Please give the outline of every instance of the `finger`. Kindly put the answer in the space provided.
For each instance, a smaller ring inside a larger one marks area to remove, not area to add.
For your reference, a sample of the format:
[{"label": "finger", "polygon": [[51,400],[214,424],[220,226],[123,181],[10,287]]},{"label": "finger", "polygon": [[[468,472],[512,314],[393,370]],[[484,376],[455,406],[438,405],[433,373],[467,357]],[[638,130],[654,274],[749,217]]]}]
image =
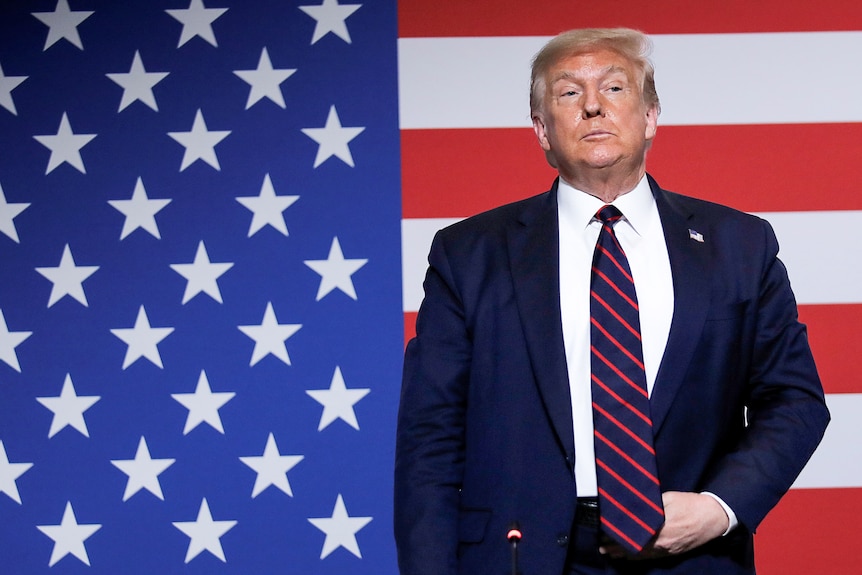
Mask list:
[{"label": "finger", "polygon": [[628,554],[625,549],[621,546],[617,544],[613,543],[605,543],[599,547],[600,554],[608,556],[615,559],[620,558],[626,557]]},{"label": "finger", "polygon": [[674,491],[668,491],[662,493],[662,500],[664,505],[666,506],[672,503],[678,496],[680,492]]}]

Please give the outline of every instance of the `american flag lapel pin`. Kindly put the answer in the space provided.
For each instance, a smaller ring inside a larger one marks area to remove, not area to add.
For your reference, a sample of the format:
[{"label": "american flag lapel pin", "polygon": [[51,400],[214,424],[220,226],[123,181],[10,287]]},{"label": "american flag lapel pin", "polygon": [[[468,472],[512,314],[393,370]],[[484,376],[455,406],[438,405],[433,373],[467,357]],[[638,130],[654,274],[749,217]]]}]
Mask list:
[{"label": "american flag lapel pin", "polygon": [[695,230],[691,229],[688,230],[690,239],[694,240],[698,242],[702,243],[704,242],[704,238],[702,234]]}]

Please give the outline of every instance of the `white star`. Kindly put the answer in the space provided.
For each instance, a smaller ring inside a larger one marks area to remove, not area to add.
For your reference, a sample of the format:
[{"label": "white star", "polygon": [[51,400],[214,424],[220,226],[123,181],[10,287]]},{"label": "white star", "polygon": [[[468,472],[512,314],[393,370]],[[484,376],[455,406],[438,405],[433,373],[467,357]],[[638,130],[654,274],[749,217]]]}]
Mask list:
[{"label": "white star", "polygon": [[219,539],[238,523],[234,520],[218,521],[213,520],[206,498],[203,498],[196,521],[178,522],[173,522],[174,526],[188,536],[190,540],[185,559],[185,564],[189,562],[203,551],[208,551],[225,563],[226,558]]},{"label": "white star", "polygon": [[84,543],[92,535],[101,528],[102,524],[78,524],[71,503],[67,501],[64,513],[60,524],[37,526],[39,530],[55,542],[49,562],[49,567],[51,567],[68,554],[72,554],[87,565],[90,565],[89,558]]},{"label": "white star", "polygon": [[316,298],[317,302],[335,289],[339,289],[354,300],[358,300],[351,276],[369,261],[365,259],[345,259],[337,237],[333,238],[327,260],[305,260],[304,263],[310,268],[322,276]]},{"label": "white star", "polygon": [[354,162],[348,144],[366,128],[362,127],[347,128],[342,126],[334,104],[330,109],[324,128],[307,128],[300,130],[305,134],[319,144],[314,164],[314,169],[332,156],[336,156],[348,165],[354,168]]},{"label": "white star", "polygon": [[250,363],[251,367],[268,355],[272,354],[286,364],[292,365],[284,342],[297,332],[303,326],[299,324],[278,324],[271,302],[268,302],[261,325],[237,326],[241,331],[256,342]]},{"label": "white star", "polygon": [[191,132],[169,132],[168,135],[186,148],[180,169],[181,172],[199,158],[217,170],[221,170],[214,147],[232,132],[230,131],[209,131],[199,108],[196,113]]},{"label": "white star", "polygon": [[1,185],[0,186],[0,231],[17,243],[21,243],[14,223],[14,218],[31,205],[28,203],[8,203]]},{"label": "white star", "polygon": [[141,177],[138,177],[131,200],[109,200],[108,203],[123,214],[125,218],[120,237],[121,241],[138,228],[141,228],[160,240],[160,232],[155,220],[155,215],[172,201],[168,199],[148,199]]},{"label": "white star", "polygon": [[349,44],[351,40],[346,24],[345,20],[352,14],[362,6],[362,4],[351,4],[339,5],[337,0],[323,0],[322,5],[312,5],[298,6],[302,11],[316,20],[316,23],[311,44],[315,43],[328,33],[332,32]]},{"label": "white star", "polygon": [[224,430],[219,413],[219,409],[235,396],[235,392],[212,392],[205,371],[202,370],[194,393],[184,393],[174,394],[170,396],[189,410],[184,429],[183,434],[186,435],[201,423],[205,422],[224,435]]},{"label": "white star", "polygon": [[96,134],[73,134],[66,112],[64,112],[56,135],[37,135],[33,137],[44,146],[50,149],[51,153],[45,174],[49,173],[64,162],[68,163],[83,173],[87,173],[79,150],[96,137]]},{"label": "white star", "polygon": [[367,388],[359,389],[347,389],[340,368],[336,367],[329,390],[306,390],[307,394],[313,398],[324,407],[317,431],[322,431],[337,419],[341,419],[358,431],[359,426],[354,409],[354,405],[371,391]]},{"label": "white star", "polygon": [[87,308],[88,304],[83,287],[83,282],[99,269],[99,266],[77,266],[72,255],[69,245],[65,244],[59,265],[55,267],[36,267],[36,271],[53,283],[47,307],[49,308],[62,298],[69,295]]},{"label": "white star", "polygon": [[288,237],[288,231],[282,212],[298,200],[300,196],[276,196],[269,174],[266,173],[259,195],[254,197],[236,197],[237,201],[254,213],[248,234],[249,238],[265,226],[269,225]]},{"label": "white star", "polygon": [[145,104],[153,110],[158,111],[158,107],[153,92],[153,87],[167,76],[168,72],[146,72],[141,59],[139,51],[136,50],[129,73],[109,73],[105,75],[124,89],[118,112],[123,110],[132,103],[139,100]]},{"label": "white star", "polygon": [[287,477],[286,473],[303,460],[305,456],[289,456],[280,454],[273,434],[269,433],[263,456],[255,456],[239,457],[241,461],[256,472],[257,476],[252,493],[253,498],[270,486],[275,486],[289,496],[293,496],[292,490]]},{"label": "white star", "polygon": [[110,329],[112,333],[128,345],[122,369],[125,369],[140,358],[145,357],[158,367],[163,368],[162,361],[157,346],[161,341],[174,331],[172,327],[160,328],[151,327],[144,306],[141,305],[133,328],[126,328]]},{"label": "white star", "polygon": [[15,349],[25,340],[33,334],[29,331],[11,332],[9,330],[1,308],[0,309],[0,359],[18,372],[22,372],[20,366]]},{"label": "white star", "polygon": [[77,28],[82,22],[92,15],[94,11],[71,11],[67,0],[58,0],[54,12],[35,12],[31,14],[50,28],[49,29],[43,51],[61,39],[65,39],[83,51],[83,46]]},{"label": "white star", "polygon": [[349,517],[341,494],[338,494],[331,518],[308,518],[309,522],[327,535],[319,559],[323,559],[339,547],[343,547],[349,551],[357,557],[361,558],[361,554],[355,534],[371,521],[373,517]]},{"label": "white star", "polygon": [[273,69],[266,46],[262,50],[257,69],[253,70],[235,70],[235,74],[250,85],[250,90],[246,106],[246,110],[264,97],[268,98],[280,107],[284,109],[286,105],[279,85],[296,72],[296,69]]},{"label": "white star", "polygon": [[33,466],[33,463],[11,463],[9,462],[6,450],[2,440],[0,440],[0,493],[5,493],[20,505],[22,503],[16,482],[19,477]]},{"label": "white star", "polygon": [[212,23],[227,11],[227,8],[215,8],[209,9],[205,8],[202,0],[191,0],[188,9],[168,9],[164,11],[183,24],[183,27],[179,41],[178,48],[194,37],[199,36],[213,46],[217,46],[217,42],[212,27]]},{"label": "white star", "polygon": [[158,476],[174,463],[176,459],[152,459],[146,441],[142,435],[135,456],[133,460],[111,460],[112,464],[128,476],[123,501],[127,501],[132,496],[142,489],[146,489],[161,500],[164,498]]},{"label": "white star", "polygon": [[14,115],[17,115],[17,111],[12,98],[11,92],[24,81],[29,77],[27,76],[5,76],[1,65],[0,68],[0,106],[5,108]]},{"label": "white star", "polygon": [[202,291],[220,303],[224,303],[217,283],[218,278],[232,267],[234,263],[211,263],[203,241],[200,240],[193,263],[189,264],[171,264],[170,267],[185,278],[187,282],[182,302],[183,305]]},{"label": "white star", "polygon": [[59,397],[36,397],[37,401],[54,413],[48,435],[49,439],[67,426],[71,426],[77,430],[86,437],[90,437],[83,413],[100,400],[100,396],[77,396],[70,374],[67,374]]}]

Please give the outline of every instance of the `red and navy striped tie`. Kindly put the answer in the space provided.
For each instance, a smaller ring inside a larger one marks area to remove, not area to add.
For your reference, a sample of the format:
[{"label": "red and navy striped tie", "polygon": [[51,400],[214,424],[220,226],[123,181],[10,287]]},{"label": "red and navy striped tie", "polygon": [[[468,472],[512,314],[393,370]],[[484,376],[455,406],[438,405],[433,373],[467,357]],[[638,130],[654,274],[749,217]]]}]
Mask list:
[{"label": "red and navy striped tie", "polygon": [[591,286],[591,369],[596,463],[602,531],[634,554],[641,551],[663,524],[664,515],[653,444],[653,433],[643,360],[637,298],[628,262],[613,230],[613,225],[623,217],[615,206],[605,205],[595,216],[602,224],[593,259]]}]

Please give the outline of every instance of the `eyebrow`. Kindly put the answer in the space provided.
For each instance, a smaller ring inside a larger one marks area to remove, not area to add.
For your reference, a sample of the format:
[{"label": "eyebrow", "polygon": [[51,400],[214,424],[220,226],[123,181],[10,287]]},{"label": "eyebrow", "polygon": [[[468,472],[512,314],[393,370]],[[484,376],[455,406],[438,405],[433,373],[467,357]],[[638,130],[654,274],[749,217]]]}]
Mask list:
[{"label": "eyebrow", "polygon": [[[620,66],[610,65],[601,70],[599,76],[602,77],[617,73],[621,73],[628,77],[626,69]],[[569,71],[564,71],[551,80],[551,83],[555,83],[561,80],[573,80],[577,81],[578,79],[575,74]]]}]

